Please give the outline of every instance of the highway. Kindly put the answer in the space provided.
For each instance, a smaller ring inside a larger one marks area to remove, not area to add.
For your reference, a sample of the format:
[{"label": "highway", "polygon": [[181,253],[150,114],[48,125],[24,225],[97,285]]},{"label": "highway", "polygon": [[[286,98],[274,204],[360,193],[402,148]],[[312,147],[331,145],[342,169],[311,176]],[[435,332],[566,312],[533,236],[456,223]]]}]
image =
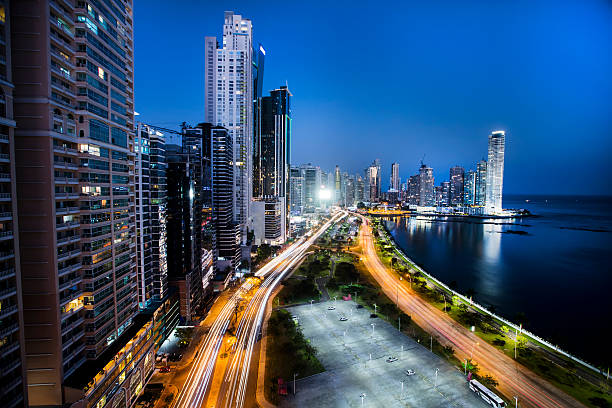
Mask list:
[{"label": "highway", "polygon": [[[219,311],[209,331],[201,343],[185,383],[171,408],[200,407],[208,401],[206,406],[225,407],[244,407],[249,379],[250,367],[254,349],[259,338],[265,307],[271,293],[284,277],[301,259],[308,249],[327,228],[348,214],[340,211],[308,237],[302,237],[261,268],[255,275],[263,280],[259,283],[257,279],[247,279]],[[211,385],[216,363],[235,309],[242,300],[248,301],[242,312],[234,334],[231,352],[222,374],[222,379],[219,385],[211,389]]]},{"label": "highway", "polygon": [[583,405],[551,384],[479,338],[446,314],[428,303],[411,290],[406,281],[400,281],[399,276],[384,265],[377,255],[370,225],[365,217],[361,217],[363,222],[360,232],[360,245],[362,249],[365,266],[380,285],[387,296],[393,300],[397,299],[401,310],[412,317],[413,321],[429,333],[434,335],[442,344],[452,346],[458,359],[463,361],[473,353],[473,360],[480,368],[480,374],[489,374],[499,381],[499,390],[510,398],[518,397],[519,407],[540,407],[549,408],[572,407],[583,407]]}]

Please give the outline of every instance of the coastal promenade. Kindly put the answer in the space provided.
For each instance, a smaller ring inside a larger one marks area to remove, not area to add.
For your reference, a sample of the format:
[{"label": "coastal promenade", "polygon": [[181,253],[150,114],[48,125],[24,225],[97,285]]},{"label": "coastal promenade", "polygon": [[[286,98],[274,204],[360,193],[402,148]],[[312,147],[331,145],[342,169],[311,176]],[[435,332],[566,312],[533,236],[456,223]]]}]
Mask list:
[{"label": "coastal promenade", "polygon": [[564,407],[584,407],[581,403],[524,367],[482,340],[444,313],[422,299],[403,282],[399,282],[399,277],[384,265],[376,252],[371,228],[367,219],[363,216],[359,242],[366,267],[385,293],[391,299],[398,299],[398,306],[405,313],[409,314],[415,323],[431,334],[437,337],[441,344],[453,347],[456,357],[461,361],[471,357],[480,368],[482,374],[490,374],[499,381],[499,390],[509,398],[516,396],[521,406],[553,408]]}]

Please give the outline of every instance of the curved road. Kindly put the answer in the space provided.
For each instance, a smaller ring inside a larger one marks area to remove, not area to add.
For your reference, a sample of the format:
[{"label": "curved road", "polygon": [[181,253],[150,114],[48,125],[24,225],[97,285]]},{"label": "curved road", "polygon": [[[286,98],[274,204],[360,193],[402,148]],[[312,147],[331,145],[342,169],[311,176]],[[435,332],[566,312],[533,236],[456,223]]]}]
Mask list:
[{"label": "curved road", "polygon": [[[258,341],[264,313],[269,296],[288,271],[297,263],[316,239],[331,225],[347,215],[344,211],[334,216],[310,236],[301,238],[259,270],[255,275],[264,280],[259,285],[252,279],[247,279],[220,310],[205,338],[201,343],[186,381],[178,397],[173,404],[172,408],[187,407],[200,407],[207,401],[216,401],[215,407],[244,407],[249,380],[250,366],[256,342]],[[211,391],[211,383],[222,345],[236,306],[243,300],[243,296],[247,297],[248,303],[241,315],[235,335],[235,342],[231,356],[223,370],[223,378],[219,387]]]},{"label": "curved road", "polygon": [[499,381],[499,390],[509,397],[517,396],[520,407],[540,407],[549,408],[572,407],[585,407],[582,404],[490,345],[462,326],[446,314],[423,300],[408,287],[400,283],[398,275],[389,270],[381,261],[376,252],[370,226],[366,217],[361,217],[363,222],[360,232],[360,243],[363,254],[363,261],[370,272],[390,299],[398,298],[400,309],[411,316],[415,323],[431,334],[435,335],[442,344],[454,347],[456,357],[462,361],[468,358],[473,351],[473,359],[483,372],[490,374]]}]

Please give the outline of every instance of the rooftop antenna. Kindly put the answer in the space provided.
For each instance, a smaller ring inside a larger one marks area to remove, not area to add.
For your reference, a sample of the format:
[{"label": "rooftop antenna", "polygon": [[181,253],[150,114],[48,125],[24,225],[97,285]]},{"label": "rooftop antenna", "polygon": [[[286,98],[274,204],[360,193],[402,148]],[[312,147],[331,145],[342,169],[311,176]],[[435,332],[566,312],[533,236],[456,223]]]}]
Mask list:
[{"label": "rooftop antenna", "polygon": [[424,164],[424,160],[426,155],[425,153],[420,161],[422,167]]}]

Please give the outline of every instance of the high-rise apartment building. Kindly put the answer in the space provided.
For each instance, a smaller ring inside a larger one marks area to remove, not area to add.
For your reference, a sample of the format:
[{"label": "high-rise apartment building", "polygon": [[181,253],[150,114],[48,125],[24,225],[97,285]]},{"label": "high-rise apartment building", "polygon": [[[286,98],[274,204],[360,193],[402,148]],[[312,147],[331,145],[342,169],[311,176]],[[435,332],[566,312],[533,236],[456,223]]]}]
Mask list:
[{"label": "high-rise apartment building", "polygon": [[475,186],[475,191],[474,204],[477,206],[485,206],[486,190],[487,168],[487,161],[482,160],[477,163]]},{"label": "high-rise apartment building", "polygon": [[450,168],[449,180],[450,182],[450,205],[463,205],[464,197],[464,175],[465,171],[463,167],[459,166],[455,166]]},{"label": "high-rise apartment building", "polygon": [[[81,367],[98,365],[104,354],[131,327],[138,308],[134,199],[133,37],[132,26],[132,1],[116,2],[14,2],[12,13],[12,52],[14,91],[14,112],[17,123],[15,147],[20,233],[20,243],[28,395],[29,405],[61,405],[70,401],[71,395],[61,387]],[[131,368],[123,374],[129,378],[133,373]]]},{"label": "high-rise apartment building", "polygon": [[381,189],[380,180],[381,182],[380,162],[378,158],[366,169],[365,174],[368,192],[368,202],[378,202],[381,197]]},{"label": "high-rise apartment building", "polygon": [[215,273],[218,274],[237,269],[240,261],[239,233],[238,226],[234,221],[233,213],[234,207],[232,197],[233,192],[232,185],[234,167],[232,161],[234,156],[232,149],[233,145],[231,133],[223,127],[216,126],[211,129],[211,146],[212,204],[215,235],[213,250],[215,261]]},{"label": "high-rise apartment building", "polygon": [[334,201],[337,205],[341,205],[342,199],[342,177],[340,169],[338,165],[335,166],[334,175],[334,182],[333,186],[334,196]]},{"label": "high-rise apartment building", "polygon": [[304,177],[302,169],[299,167],[292,166],[290,169],[290,195],[289,193],[291,207],[290,208],[291,213],[297,214],[301,214],[303,210],[304,206]]},{"label": "high-rise apartment building", "polygon": [[485,204],[485,212],[489,214],[496,214],[502,211],[503,174],[504,168],[505,138],[505,131],[493,131],[488,138],[488,156],[486,181]]},{"label": "high-rise apartment building", "polygon": [[254,154],[254,161],[252,214],[252,224],[256,244],[265,243],[277,245],[284,243],[288,237],[289,231],[289,185],[291,122],[291,94],[286,86],[282,86],[278,89],[271,91],[269,96],[261,98],[257,105],[257,127],[255,135]]},{"label": "high-rise apartment building", "polygon": [[205,37],[205,120],[215,125],[222,126],[228,130],[232,139],[234,157],[232,161],[234,167],[233,178],[234,221],[239,225],[242,243],[246,242],[249,219],[249,205],[252,194],[251,176],[253,172],[252,153],[254,125],[253,102],[256,96],[253,89],[254,81],[252,22],[228,10],[224,16],[222,46],[218,44],[216,37]]},{"label": "high-rise apartment building", "polygon": [[15,162],[15,122],[13,114],[13,90],[11,62],[11,14],[8,1],[1,1],[0,6],[0,39],[2,43],[0,50],[0,328],[0,394],[0,406],[9,408],[27,405],[26,384],[24,380],[25,367],[24,362],[24,334],[21,272],[19,255],[18,226]]},{"label": "high-rise apartment building", "polygon": [[466,205],[471,206],[475,204],[476,182],[476,171],[470,170],[465,174],[464,183],[464,200],[463,204]]},{"label": "high-rise apartment building", "polygon": [[429,167],[424,164],[422,164],[419,170],[419,206],[435,206],[434,180],[433,173],[433,169]]},{"label": "high-rise apartment building", "polygon": [[355,180],[355,200],[357,204],[363,201],[367,201],[366,198],[366,191],[365,182],[361,175],[356,175]]},{"label": "high-rise apartment building", "polygon": [[345,173],[343,177],[344,181],[343,186],[344,184],[344,207],[352,207],[356,205],[356,186],[355,179],[354,175]]},{"label": "high-rise apartment building", "polygon": [[182,152],[185,160],[190,163],[189,170],[194,180],[194,201],[196,205],[193,222],[195,226],[196,241],[201,243],[197,249],[202,274],[203,288],[203,299],[212,293],[213,256],[214,234],[214,223],[212,213],[212,204],[211,133],[213,126],[208,123],[201,123],[193,127],[184,125],[181,131],[182,143]]},{"label": "high-rise apartment building", "polygon": [[165,151],[165,138],[162,132],[146,124],[138,123],[134,144],[135,162],[135,177],[134,181],[136,202],[136,246],[138,257],[137,273],[138,279],[139,305],[141,309],[145,308],[154,300],[161,300],[166,296],[168,288],[167,280],[166,245],[166,174]]},{"label": "high-rise apartment building", "polygon": [[408,200],[409,204],[414,205],[418,205],[420,201],[420,177],[417,173],[417,175],[410,176],[408,183]]},{"label": "high-rise apartment building", "polygon": [[303,173],[304,179],[304,206],[306,211],[310,212],[319,206],[319,192],[322,182],[322,174],[321,170],[318,166],[314,166],[310,164],[306,164],[306,165],[299,166]]},{"label": "high-rise apartment building", "polygon": [[394,190],[399,192],[400,190],[401,182],[399,174],[399,163],[395,162],[393,162],[391,168],[390,189]]}]

